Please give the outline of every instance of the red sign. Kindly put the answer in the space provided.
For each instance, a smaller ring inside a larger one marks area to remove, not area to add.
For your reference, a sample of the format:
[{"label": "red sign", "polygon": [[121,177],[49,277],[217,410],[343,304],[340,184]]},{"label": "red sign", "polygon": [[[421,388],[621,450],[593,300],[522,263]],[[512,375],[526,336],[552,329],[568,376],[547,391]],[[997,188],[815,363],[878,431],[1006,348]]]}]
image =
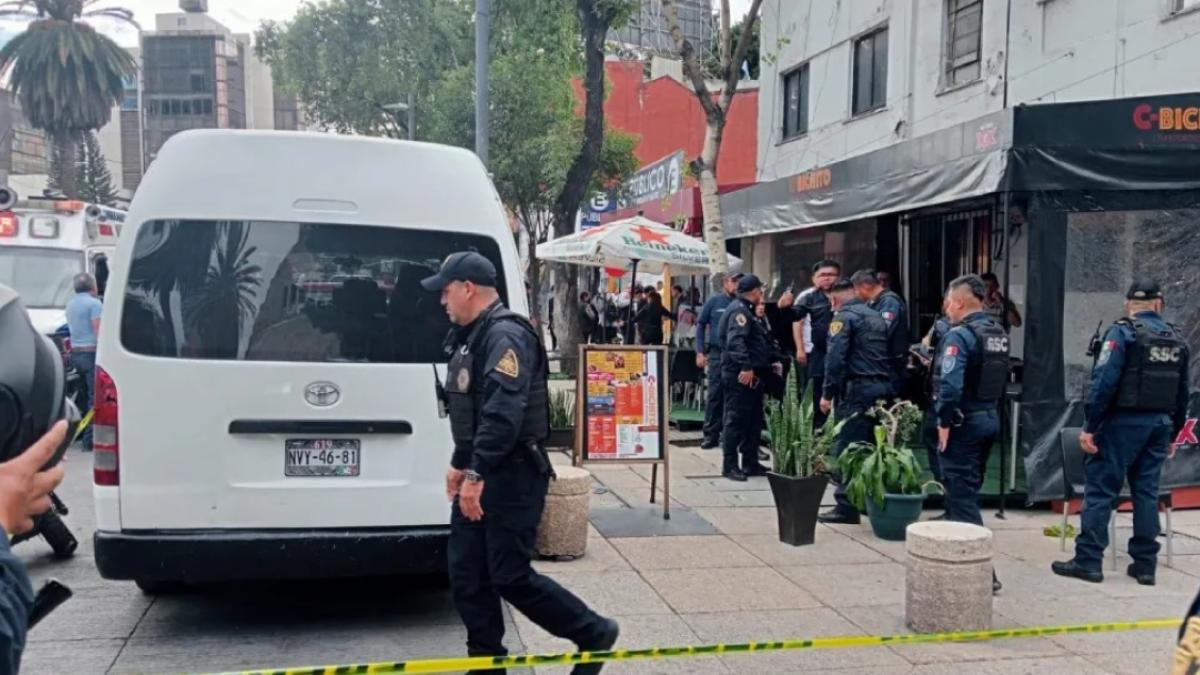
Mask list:
[{"label": "red sign", "polygon": [[1135,127],[1143,131],[1200,131],[1200,106],[1180,107],[1173,107],[1163,106],[1156,110],[1149,104],[1142,103],[1133,109],[1133,123]]},{"label": "red sign", "polygon": [[832,184],[832,174],[831,170],[827,168],[816,169],[797,175],[793,180],[793,187],[795,192],[809,192],[829,188]]},{"label": "red sign", "polygon": [[1180,445],[1195,445],[1200,444],[1200,440],[1196,435],[1196,430],[1197,418],[1189,418],[1173,443]]}]

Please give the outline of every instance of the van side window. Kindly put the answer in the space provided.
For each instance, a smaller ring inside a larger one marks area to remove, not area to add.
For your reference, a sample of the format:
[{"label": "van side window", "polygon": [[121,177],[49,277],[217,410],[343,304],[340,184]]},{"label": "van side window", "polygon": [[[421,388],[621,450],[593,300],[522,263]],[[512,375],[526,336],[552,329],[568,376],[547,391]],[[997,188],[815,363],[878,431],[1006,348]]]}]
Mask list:
[{"label": "van side window", "polygon": [[97,293],[100,297],[104,297],[109,275],[109,268],[107,255],[101,253],[92,257],[92,273],[96,281],[97,287]]},{"label": "van side window", "polygon": [[130,352],[155,357],[218,360],[305,362],[416,363],[445,362],[442,344],[450,325],[438,294],[427,292],[418,283],[436,271],[447,254],[460,250],[476,250],[497,265],[500,296],[505,299],[505,283],[498,242],[484,235],[391,227],[251,221],[162,220],[141,224],[131,258],[121,321],[121,342]]}]

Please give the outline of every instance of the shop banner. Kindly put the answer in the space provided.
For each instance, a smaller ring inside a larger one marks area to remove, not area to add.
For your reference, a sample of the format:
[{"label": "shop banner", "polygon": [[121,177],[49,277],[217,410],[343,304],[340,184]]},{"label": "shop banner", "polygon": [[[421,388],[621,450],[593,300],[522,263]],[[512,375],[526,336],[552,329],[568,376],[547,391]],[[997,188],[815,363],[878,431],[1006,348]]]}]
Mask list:
[{"label": "shop banner", "polygon": [[582,400],[583,437],[580,446],[583,462],[606,461],[662,461],[666,455],[665,352],[660,348],[631,346],[618,349],[585,348],[583,362],[585,373]]}]

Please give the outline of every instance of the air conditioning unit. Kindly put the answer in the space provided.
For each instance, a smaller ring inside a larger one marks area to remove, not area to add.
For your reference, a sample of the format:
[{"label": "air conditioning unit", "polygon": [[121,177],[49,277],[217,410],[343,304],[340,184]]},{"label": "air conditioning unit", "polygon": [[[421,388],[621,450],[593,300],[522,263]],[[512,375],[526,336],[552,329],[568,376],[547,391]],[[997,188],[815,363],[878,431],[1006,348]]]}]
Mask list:
[{"label": "air conditioning unit", "polygon": [[207,13],[208,9],[208,0],[179,0],[179,6],[182,11],[190,13]]}]

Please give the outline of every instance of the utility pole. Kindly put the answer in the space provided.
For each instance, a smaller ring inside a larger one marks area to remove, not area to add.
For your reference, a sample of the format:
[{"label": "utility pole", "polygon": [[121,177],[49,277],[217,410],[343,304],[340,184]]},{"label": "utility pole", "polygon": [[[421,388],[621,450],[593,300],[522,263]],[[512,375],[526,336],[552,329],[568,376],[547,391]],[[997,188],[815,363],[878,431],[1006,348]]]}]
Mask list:
[{"label": "utility pole", "polygon": [[407,96],[407,136],[408,140],[415,140],[415,93],[409,92]]},{"label": "utility pole", "polygon": [[486,167],[488,163],[489,139],[489,66],[490,0],[476,0],[475,29],[475,50],[476,62],[475,85],[475,127],[476,153]]}]

